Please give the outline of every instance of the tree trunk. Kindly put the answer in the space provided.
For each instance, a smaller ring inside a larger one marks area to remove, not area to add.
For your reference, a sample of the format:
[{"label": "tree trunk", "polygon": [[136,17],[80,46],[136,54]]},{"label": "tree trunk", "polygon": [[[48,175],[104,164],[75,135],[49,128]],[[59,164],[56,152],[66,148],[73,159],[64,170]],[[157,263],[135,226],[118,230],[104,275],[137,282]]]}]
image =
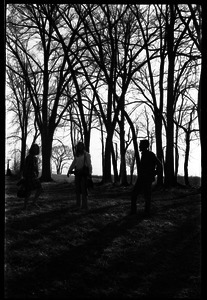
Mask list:
[{"label": "tree trunk", "polygon": [[175,178],[175,182],[177,182],[178,171],[179,165],[179,153],[177,143],[175,146],[175,176],[174,174]]},{"label": "tree trunk", "polygon": [[87,152],[90,152],[90,132],[86,130],[84,130],[84,140],[85,148]]},{"label": "tree trunk", "polygon": [[[162,140],[162,117],[160,113],[160,112],[156,114],[155,115],[155,126],[156,144],[156,153],[158,158],[162,163],[163,161],[163,157]],[[163,169],[161,168],[158,170],[157,185],[162,186],[163,184]]]},{"label": "tree trunk", "polygon": [[117,167],[117,150],[116,148],[116,153],[115,155],[114,147],[112,147],[112,160],[114,172],[114,181],[116,184],[119,180],[118,172]]},{"label": "tree trunk", "polygon": [[123,101],[121,112],[121,120],[119,126],[120,124],[120,154],[121,158],[120,169],[120,184],[124,186],[126,186],[128,185],[127,178],[126,167],[125,150],[125,138],[124,121],[124,98],[119,100],[122,101]]},{"label": "tree trunk", "polygon": [[106,138],[105,151],[105,157],[103,173],[103,183],[112,182],[111,171],[111,160],[112,146],[112,139],[113,133],[111,132],[109,132]]},{"label": "tree trunk", "polygon": [[179,166],[179,157],[178,142],[178,134],[179,128],[178,130],[178,125],[176,125],[176,129],[175,140],[175,179],[177,183],[178,168]]},{"label": "tree trunk", "polygon": [[165,185],[168,186],[174,186],[175,184],[174,173],[174,125],[173,121],[174,109],[174,64],[175,58],[174,49],[174,24],[175,20],[174,9],[173,5],[170,5],[170,22],[167,26],[167,35],[168,57],[168,75],[167,98],[167,116],[166,139],[166,143],[167,141],[166,150],[165,173]]},{"label": "tree trunk", "polygon": [[51,161],[52,147],[53,137],[53,133],[45,134],[47,133],[43,133],[41,134],[42,146],[42,171],[41,180],[45,182],[49,182],[52,181],[51,172]]},{"label": "tree trunk", "polygon": [[124,151],[121,154],[120,172],[120,184],[124,186],[127,186],[128,184],[127,178],[126,165],[125,153],[125,149],[121,151]]},{"label": "tree trunk", "polygon": [[101,132],[101,138],[102,152],[102,176],[103,178],[103,173],[105,162],[104,147],[104,138],[103,129],[103,125],[101,120],[100,118]]},{"label": "tree trunk", "polygon": [[112,120],[111,122],[112,116],[112,109],[113,89],[113,80],[112,83],[108,84],[108,96],[107,115],[107,120],[105,125],[107,133],[105,148],[105,157],[103,173],[103,182],[105,183],[112,182],[111,171],[111,156],[113,145],[113,140],[112,142],[114,129],[115,128],[112,124]]},{"label": "tree trunk", "polygon": [[23,172],[24,165],[26,154],[26,138],[23,134],[22,136],[21,143],[21,151],[20,166],[20,173]]},{"label": "tree trunk", "polygon": [[185,154],[184,169],[184,175],[185,185],[189,185],[188,169],[189,154],[190,152],[190,131],[186,131],[186,149]]}]

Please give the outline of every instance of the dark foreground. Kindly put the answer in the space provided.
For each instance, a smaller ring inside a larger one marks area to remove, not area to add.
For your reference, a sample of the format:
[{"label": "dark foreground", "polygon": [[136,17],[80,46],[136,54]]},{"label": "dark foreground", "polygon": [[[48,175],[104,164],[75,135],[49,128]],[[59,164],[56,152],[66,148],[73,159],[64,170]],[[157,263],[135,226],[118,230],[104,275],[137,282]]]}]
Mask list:
[{"label": "dark foreground", "polygon": [[142,197],[138,202],[138,213],[135,217],[129,215],[130,202],[129,197],[131,188],[122,188],[96,185],[89,197],[89,211],[75,210],[75,200],[73,184],[65,183],[51,183],[43,184],[45,191],[39,202],[40,208],[29,206],[26,212],[22,210],[23,201],[16,198],[16,181],[6,178],[5,263],[5,298],[20,298],[24,299],[37,298],[49,299],[54,298],[96,298],[126,298],[139,299],[143,297],[154,298],[178,298],[199,299],[201,295],[200,275],[201,271],[201,229],[200,222],[201,206],[200,195],[196,189],[178,189],[153,191],[152,214],[150,218],[146,218],[143,213],[144,204]]}]

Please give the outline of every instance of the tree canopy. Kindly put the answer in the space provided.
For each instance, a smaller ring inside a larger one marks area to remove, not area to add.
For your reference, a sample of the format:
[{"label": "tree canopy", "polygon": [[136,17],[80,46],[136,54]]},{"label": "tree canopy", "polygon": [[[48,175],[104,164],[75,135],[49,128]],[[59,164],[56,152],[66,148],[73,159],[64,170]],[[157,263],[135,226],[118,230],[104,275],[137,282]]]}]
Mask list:
[{"label": "tree canopy", "polygon": [[[41,4],[8,4],[6,14],[6,59],[8,95],[7,100],[17,119],[15,137],[21,139],[20,149],[23,154],[21,158],[23,162],[29,135],[36,139],[40,134],[42,151],[42,180],[51,181],[51,164],[53,141],[56,137],[57,128],[69,128],[70,144],[73,149],[78,139],[82,139],[90,152],[93,127],[100,131],[102,148],[103,182],[111,181],[114,173],[114,180],[127,185],[126,168],[129,160],[135,162],[139,173],[139,156],[137,143],[139,138],[151,138],[153,131],[157,156],[163,163],[165,169],[158,174],[158,183],[169,185],[175,184],[180,145],[184,141],[186,149],[185,174],[187,169],[191,137],[186,135],[199,130],[199,97],[201,74],[201,7],[196,4],[76,4]],[[119,166],[113,141],[118,138]],[[128,152],[129,140],[133,151]],[[26,92],[19,92],[21,85]],[[145,114],[139,114],[144,108]],[[26,125],[22,126],[22,119]],[[27,133],[28,124],[30,129]]]}]

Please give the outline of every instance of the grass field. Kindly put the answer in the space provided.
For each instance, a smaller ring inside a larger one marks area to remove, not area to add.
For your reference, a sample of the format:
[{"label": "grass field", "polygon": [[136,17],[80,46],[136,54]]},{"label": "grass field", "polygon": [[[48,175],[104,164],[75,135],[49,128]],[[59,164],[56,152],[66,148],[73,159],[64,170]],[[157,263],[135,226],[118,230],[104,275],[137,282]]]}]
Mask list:
[{"label": "grass field", "polygon": [[24,200],[16,198],[16,180],[6,176],[5,198],[5,298],[41,298],[45,299],[58,298],[86,298],[91,299],[106,298],[127,298],[138,299],[142,297],[155,298],[181,298],[200,299],[201,247],[200,225],[201,203],[199,191],[195,188],[183,188],[153,190],[152,214],[150,218],[146,218],[143,213],[144,203],[141,196],[137,202],[138,212],[136,216],[129,216],[131,187],[115,187],[109,184],[104,186],[96,183],[93,191],[89,192],[89,211],[76,210],[75,201],[74,186],[72,180],[63,175],[54,176],[54,183],[43,183],[44,192],[39,201],[39,208],[30,205],[26,211],[22,210]]}]

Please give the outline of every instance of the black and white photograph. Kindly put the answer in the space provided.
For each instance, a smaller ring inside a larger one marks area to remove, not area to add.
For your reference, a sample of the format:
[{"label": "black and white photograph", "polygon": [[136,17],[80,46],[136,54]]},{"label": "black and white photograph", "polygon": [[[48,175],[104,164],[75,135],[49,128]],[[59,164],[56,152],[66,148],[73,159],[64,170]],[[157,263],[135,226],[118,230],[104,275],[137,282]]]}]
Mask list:
[{"label": "black and white photograph", "polygon": [[205,76],[203,58],[203,25],[206,21],[201,3],[153,3],[147,2],[117,3],[35,2],[8,1],[4,4],[5,68],[5,169],[3,261],[4,277],[3,291],[4,299],[157,299],[202,299],[207,285],[203,276],[203,215],[203,197],[207,184],[202,158],[206,155],[206,127],[207,106],[203,107],[202,94]]}]

